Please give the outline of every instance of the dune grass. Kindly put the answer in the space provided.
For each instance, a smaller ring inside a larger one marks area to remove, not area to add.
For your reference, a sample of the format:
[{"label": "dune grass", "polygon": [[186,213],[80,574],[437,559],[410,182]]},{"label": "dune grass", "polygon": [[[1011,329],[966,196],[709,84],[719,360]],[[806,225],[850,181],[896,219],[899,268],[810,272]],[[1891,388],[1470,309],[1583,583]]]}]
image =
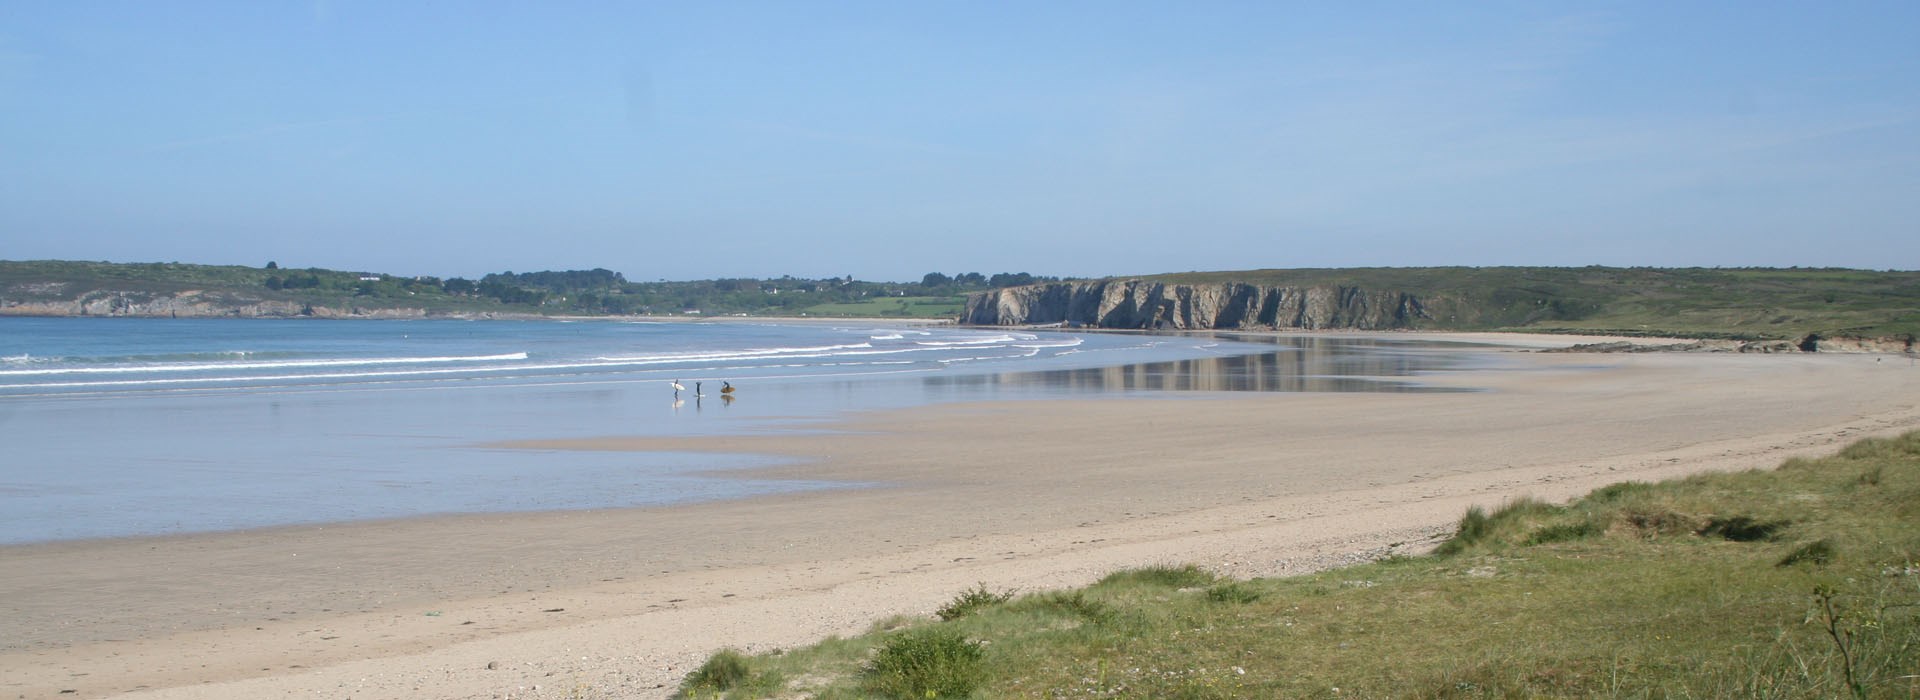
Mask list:
[{"label": "dune grass", "polygon": [[[1681,697],[1686,698],[1920,698],[1920,431],[1897,438],[1864,440],[1825,460],[1790,460],[1777,469],[1608,486],[1564,506],[1525,500],[1465,515],[1458,534],[1429,556],[1406,557],[1286,579],[1230,580],[1194,567],[1159,566],[1116,573],[1087,588],[1004,597],[982,588],[960,593],[968,613],[944,621],[893,619],[865,635],[780,653],[743,658],[742,677],[793,680],[726,690],[723,697],[1239,698],[1248,697],[1361,698]],[[888,682],[887,657],[904,640],[963,660],[939,668],[943,686]]]}]

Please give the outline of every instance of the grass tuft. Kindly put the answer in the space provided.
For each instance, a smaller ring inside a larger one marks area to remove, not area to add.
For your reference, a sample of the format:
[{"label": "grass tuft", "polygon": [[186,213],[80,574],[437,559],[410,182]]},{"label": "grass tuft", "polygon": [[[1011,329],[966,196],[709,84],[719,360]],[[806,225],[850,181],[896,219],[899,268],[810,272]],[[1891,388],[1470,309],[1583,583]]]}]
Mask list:
[{"label": "grass tuft", "polygon": [[943,621],[949,621],[965,617],[986,608],[1002,604],[1014,598],[1014,591],[1010,590],[996,592],[988,589],[984,583],[979,583],[976,588],[970,589],[960,594],[954,599],[936,610],[936,616]]},{"label": "grass tuft", "polygon": [[1551,524],[1531,532],[1525,542],[1527,546],[1580,540],[1601,535],[1605,533],[1605,524],[1594,520],[1584,519],[1576,522]]},{"label": "grass tuft", "polygon": [[1094,598],[1088,596],[1084,590],[1073,591],[1051,591],[1027,597],[1020,602],[1021,607],[1028,610],[1052,613],[1096,624],[1108,623],[1118,614],[1113,606]]},{"label": "grass tuft", "polygon": [[863,685],[867,691],[884,697],[906,699],[933,698],[962,698],[972,695],[985,681],[984,651],[978,643],[968,641],[959,631],[946,627],[925,627],[898,633],[887,639],[863,674]]},{"label": "grass tuft", "polygon": [[684,680],[676,698],[693,698],[707,696],[717,697],[735,689],[758,688],[768,690],[779,684],[777,675],[770,673],[755,674],[753,659],[734,649],[723,649],[713,654]]},{"label": "grass tuft", "polygon": [[1601,504],[1616,503],[1629,496],[1650,491],[1654,487],[1646,482],[1632,481],[1626,481],[1608,485],[1597,489],[1588,494],[1584,500],[1590,503]]},{"label": "grass tuft", "polygon": [[1434,553],[1443,556],[1453,556],[1475,549],[1503,543],[1527,539],[1523,534],[1532,530],[1532,525],[1563,513],[1564,508],[1524,497],[1515,500],[1490,513],[1478,506],[1470,507],[1459,523],[1455,535],[1435,549]]},{"label": "grass tuft", "polygon": [[1452,556],[1463,552],[1488,538],[1493,529],[1492,522],[1484,509],[1477,505],[1470,507],[1458,524],[1454,535],[1435,549],[1434,553],[1441,556]]},{"label": "grass tuft", "polygon": [[1837,555],[1835,547],[1831,541],[1825,538],[1811,542],[1795,549],[1777,562],[1776,567],[1789,567],[1802,564],[1825,565],[1830,563]]},{"label": "grass tuft", "polygon": [[1178,566],[1159,565],[1120,571],[1108,575],[1095,584],[1099,586],[1134,585],[1156,586],[1177,589],[1208,586],[1217,580],[1217,576],[1193,564]]},{"label": "grass tuft", "polygon": [[1700,518],[1654,504],[1632,504],[1619,512],[1619,522],[1632,533],[1642,538],[1652,538],[1666,535],[1689,534],[1699,531],[1705,527]]},{"label": "grass tuft", "polygon": [[1842,459],[1852,460],[1899,459],[1920,456],[1920,432],[1912,432],[1891,438],[1866,438],[1851,444],[1841,450],[1838,455]]},{"label": "grass tuft", "polygon": [[1207,589],[1206,594],[1209,600],[1219,603],[1242,604],[1254,603],[1264,597],[1264,593],[1260,590],[1245,582],[1234,581],[1213,585]]},{"label": "grass tuft", "polygon": [[1728,541],[1743,542],[1770,541],[1778,538],[1780,531],[1791,525],[1789,520],[1762,522],[1746,516],[1730,516],[1730,517],[1710,519],[1706,527],[1701,530],[1699,534],[1719,537]]}]

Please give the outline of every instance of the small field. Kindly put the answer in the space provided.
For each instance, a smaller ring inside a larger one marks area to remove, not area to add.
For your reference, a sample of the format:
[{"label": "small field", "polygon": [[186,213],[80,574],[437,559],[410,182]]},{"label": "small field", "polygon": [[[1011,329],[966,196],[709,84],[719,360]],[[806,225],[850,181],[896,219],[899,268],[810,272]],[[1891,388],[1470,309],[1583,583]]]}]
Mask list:
[{"label": "small field", "polygon": [[1068,591],[961,590],[935,617],[881,621],[870,634],[757,657],[722,651],[688,679],[682,697],[953,698],[1520,698],[1547,697],[1705,698],[1920,698],[1920,431],[1899,438],[1865,440],[1826,460],[1792,460],[1773,470],[1704,476],[1657,484],[1622,482],[1565,505],[1524,501],[1464,516],[1457,534],[1429,556],[1399,558],[1297,578],[1231,581],[1190,566],[1120,571],[1085,589]]},{"label": "small field", "polygon": [[811,316],[884,317],[919,318],[952,318],[958,316],[965,302],[965,296],[941,296],[937,297],[888,297],[868,299],[857,302],[821,304],[803,308],[803,312]]}]

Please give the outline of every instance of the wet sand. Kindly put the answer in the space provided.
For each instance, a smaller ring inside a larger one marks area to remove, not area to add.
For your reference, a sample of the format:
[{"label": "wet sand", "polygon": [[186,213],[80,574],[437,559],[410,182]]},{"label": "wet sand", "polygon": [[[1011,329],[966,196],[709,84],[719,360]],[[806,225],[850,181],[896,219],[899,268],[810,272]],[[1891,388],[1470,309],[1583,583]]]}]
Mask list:
[{"label": "wet sand", "polygon": [[[1029,590],[1085,584],[1119,567],[1194,562],[1238,577],[1297,573],[1397,551],[1423,551],[1469,504],[1491,505],[1525,495],[1558,501],[1615,481],[1772,466],[1788,456],[1824,454],[1858,438],[1920,428],[1920,369],[1894,355],[1754,356],[1720,354],[1548,355],[1512,353],[1502,368],[1442,375],[1432,381],[1490,391],[1422,394],[1181,394],[1167,397],[953,404],[858,416],[829,433],[755,435],[727,440],[604,438],[523,442],[500,447],[529,450],[695,450],[770,453],[800,459],[755,475],[876,484],[865,488],[666,508],[432,518],[217,534],[0,548],[0,697],[351,698],[659,697],[716,647],[765,650],[858,631],[892,614],[924,614],[974,584]],[[1498,341],[1562,346],[1590,339],[1525,337]]]}]

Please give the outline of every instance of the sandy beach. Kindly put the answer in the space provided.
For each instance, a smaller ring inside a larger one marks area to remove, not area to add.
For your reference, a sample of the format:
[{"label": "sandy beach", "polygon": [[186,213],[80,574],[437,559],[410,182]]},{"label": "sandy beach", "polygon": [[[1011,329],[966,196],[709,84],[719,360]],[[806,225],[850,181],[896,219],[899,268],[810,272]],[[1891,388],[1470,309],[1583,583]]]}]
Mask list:
[{"label": "sandy beach", "polygon": [[857,488],[680,507],[430,518],[200,535],[0,547],[0,698],[650,698],[667,696],[685,673],[720,646],[759,651],[857,632],[890,615],[922,615],[974,584],[1031,590],[1086,584],[1118,567],[1190,562],[1239,577],[1287,575],[1430,546],[1466,508],[1528,496],[1559,501],[1612,482],[1774,466],[1789,456],[1826,454],[1858,438],[1920,428],[1920,367],[1893,355],[1537,354],[1523,349],[1591,342],[1591,338],[1473,335],[1435,338],[1509,344],[1494,368],[1439,375],[1429,381],[1484,392],[1311,394],[1186,393],[1164,397],[950,404],[854,416],[821,432],[757,434],[727,439],[601,437],[499,444],[507,450],[670,450],[775,454],[794,459],[755,476],[848,482]]}]

